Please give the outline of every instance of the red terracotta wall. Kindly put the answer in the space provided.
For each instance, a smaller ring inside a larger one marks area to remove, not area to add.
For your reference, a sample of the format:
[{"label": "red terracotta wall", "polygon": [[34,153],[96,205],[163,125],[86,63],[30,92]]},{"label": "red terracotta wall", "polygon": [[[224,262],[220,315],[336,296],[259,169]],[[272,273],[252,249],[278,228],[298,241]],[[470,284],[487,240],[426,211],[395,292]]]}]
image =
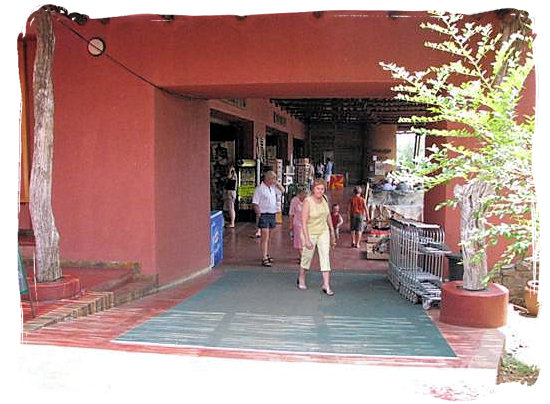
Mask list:
[{"label": "red terracotta wall", "polygon": [[[436,187],[426,193],[424,201],[424,221],[428,223],[435,223],[441,225],[445,232],[445,236],[446,244],[455,252],[459,252],[460,248],[458,244],[460,241],[460,209],[442,208],[438,210],[435,209],[438,205],[448,199],[454,198],[453,190],[458,181],[453,181],[449,184],[443,184]],[[472,139],[463,138],[459,140],[445,137],[434,137],[427,137],[425,142],[426,148],[430,147],[434,145],[440,146],[445,143],[451,143],[474,147],[474,143]],[[453,128],[449,123],[439,123],[438,129]]]},{"label": "red terracotta wall", "polygon": [[[289,159],[293,150],[293,139],[306,139],[306,125],[272,103],[267,98],[257,99],[253,98],[246,100],[246,108],[242,109],[220,100],[210,100],[209,103],[211,109],[242,118],[253,122],[254,142],[256,142],[256,137],[261,137],[265,138],[266,126],[272,127],[288,134],[287,141],[287,145],[288,155],[284,157]],[[286,118],[286,125],[282,125],[274,121],[274,112]],[[256,153],[256,145],[254,144],[252,150]]]},{"label": "red terracotta wall", "polygon": [[[209,169],[208,142],[209,98],[328,97],[363,97],[390,96],[391,77],[378,66],[379,61],[394,61],[417,71],[438,62],[422,42],[428,39],[418,25],[428,17],[422,12],[407,12],[405,17],[382,11],[327,12],[251,16],[240,18],[233,16],[176,17],[168,21],[157,15],[143,15],[90,20],[82,27],[60,15],[54,15],[56,40],[54,71],[54,89],[56,98],[53,207],[61,237],[61,259],[109,261],[139,261],[145,272],[158,273],[162,283],[207,266],[209,230],[207,206]],[[108,55],[93,57],[87,53],[86,39],[95,36],[104,38]],[[203,97],[197,101],[184,101],[158,92],[154,85]],[[437,213],[453,231],[456,213]],[[254,135],[265,135],[265,125],[255,122]],[[187,160],[181,158],[184,146]]]},{"label": "red terracotta wall", "polygon": [[80,39],[63,27],[55,25],[56,44],[53,71],[55,98],[55,146],[54,150],[53,207],[60,236],[60,253],[63,260],[138,261],[145,272],[152,272],[155,266],[154,235],[154,119],[153,87],[132,76],[105,57],[96,58],[89,55]]},{"label": "red terracotta wall", "polygon": [[210,266],[210,214],[209,129],[209,109],[207,101],[188,101],[157,91],[155,95],[155,162],[154,166],[155,178],[155,235],[156,267],[161,285],[167,283],[204,268]]},{"label": "red terracotta wall", "polygon": [[[139,15],[111,18],[107,20],[90,20],[83,26],[67,23],[84,37],[100,36],[105,40],[107,51],[119,61],[160,86],[208,98],[261,98],[283,96],[339,96],[343,97],[389,95],[390,76],[379,67],[378,62],[382,60],[395,62],[420,69],[428,66],[434,59],[435,54],[421,45],[427,39],[425,31],[419,29],[419,23],[427,18],[425,12],[403,12],[400,17],[385,11],[332,11],[320,13],[308,13],[253,15],[242,18],[231,16],[175,16],[173,20],[165,21],[159,15]],[[415,33],[422,33],[423,37],[417,37]]]},{"label": "red terracotta wall", "polygon": [[[238,108],[228,103],[218,100],[210,100],[208,105],[213,109],[253,121],[257,124],[266,125],[290,134],[295,138],[304,139],[306,135],[306,125],[292,116],[286,111],[282,110],[269,101],[267,98],[257,99],[246,99],[247,108],[243,109]],[[282,125],[274,121],[274,112],[286,118],[286,125]]]}]

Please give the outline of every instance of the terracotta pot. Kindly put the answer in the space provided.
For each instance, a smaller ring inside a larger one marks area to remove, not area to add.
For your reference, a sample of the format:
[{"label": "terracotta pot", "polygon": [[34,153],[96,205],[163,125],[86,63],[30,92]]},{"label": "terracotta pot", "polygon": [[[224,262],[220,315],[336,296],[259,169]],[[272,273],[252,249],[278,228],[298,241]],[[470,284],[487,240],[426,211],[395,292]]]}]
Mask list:
[{"label": "terracotta pot", "polygon": [[527,309],[530,315],[537,316],[538,314],[539,307],[538,296],[538,280],[532,280],[527,282],[527,284],[524,289],[524,298]]},{"label": "terracotta pot", "polygon": [[440,321],[446,323],[466,327],[489,328],[498,328],[506,325],[509,296],[509,292],[507,288],[501,285],[494,283],[489,283],[485,289],[480,291],[470,291],[463,288],[463,281],[451,281],[442,283],[441,294],[441,300]]},{"label": "terracotta pot", "polygon": [[[60,279],[50,282],[44,282],[40,283],[36,282],[34,278],[28,276],[27,280],[29,288],[30,298],[34,301],[49,301],[74,298],[76,296],[81,292],[81,287],[79,278],[71,275],[63,275]],[[29,298],[29,294],[27,294],[22,296],[28,298]]]}]

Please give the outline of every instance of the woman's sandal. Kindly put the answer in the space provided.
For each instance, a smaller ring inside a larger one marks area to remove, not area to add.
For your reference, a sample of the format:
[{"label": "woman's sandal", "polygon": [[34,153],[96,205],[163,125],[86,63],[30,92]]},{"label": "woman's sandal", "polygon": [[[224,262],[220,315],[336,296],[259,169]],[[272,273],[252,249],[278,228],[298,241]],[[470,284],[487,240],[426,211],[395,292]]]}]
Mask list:
[{"label": "woman's sandal", "polygon": [[267,257],[266,259],[262,259],[261,265],[265,267],[270,267],[272,266],[270,261]]},{"label": "woman's sandal", "polygon": [[334,295],[334,291],[330,289],[327,289],[323,287],[322,290],[325,294],[329,296],[333,296]]},{"label": "woman's sandal", "polygon": [[272,256],[271,258],[268,254],[267,257],[267,261],[268,259],[269,263],[273,263],[273,261]]},{"label": "woman's sandal", "polygon": [[307,290],[307,286],[305,285],[300,285],[299,279],[297,279],[297,283],[296,281],[298,289],[303,290]]}]

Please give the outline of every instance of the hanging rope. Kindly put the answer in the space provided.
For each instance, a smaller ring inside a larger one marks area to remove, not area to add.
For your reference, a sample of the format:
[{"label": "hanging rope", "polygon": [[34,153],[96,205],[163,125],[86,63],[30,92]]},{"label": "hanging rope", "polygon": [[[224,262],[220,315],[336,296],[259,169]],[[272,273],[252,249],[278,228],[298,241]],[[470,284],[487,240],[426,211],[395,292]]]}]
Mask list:
[{"label": "hanging rope", "polygon": [[70,13],[64,8],[59,6],[51,5],[46,5],[41,8],[44,10],[52,13],[54,12],[65,16],[80,25],[84,25],[90,18],[86,15],[74,12]]},{"label": "hanging rope", "polygon": [[[205,100],[208,98],[194,96],[187,94],[183,94],[172,91],[160,86],[126,65],[111,55],[106,52],[102,54],[113,63],[117,65],[131,75],[160,91],[172,96],[189,100]],[[69,14],[65,8],[53,5],[47,5],[42,7],[42,9],[49,12],[53,15],[57,14],[77,23],[79,25],[83,25],[87,23],[90,18],[86,15],[74,12]],[[61,18],[55,18],[55,21],[71,32],[85,43],[88,44],[89,39],[68,24]]]}]

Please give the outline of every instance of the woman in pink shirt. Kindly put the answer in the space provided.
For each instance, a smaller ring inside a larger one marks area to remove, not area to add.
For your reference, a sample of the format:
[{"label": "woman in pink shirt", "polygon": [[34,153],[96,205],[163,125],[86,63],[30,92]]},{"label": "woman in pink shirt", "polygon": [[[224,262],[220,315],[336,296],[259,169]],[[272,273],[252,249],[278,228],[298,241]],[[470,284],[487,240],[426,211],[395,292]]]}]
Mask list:
[{"label": "woman in pink shirt", "polygon": [[298,260],[301,260],[301,252],[303,247],[301,238],[302,226],[301,218],[302,212],[303,202],[306,196],[307,196],[307,192],[305,188],[299,188],[298,193],[292,199],[290,203],[289,214],[289,222],[291,234],[293,241],[293,247],[298,250],[299,255]]}]

